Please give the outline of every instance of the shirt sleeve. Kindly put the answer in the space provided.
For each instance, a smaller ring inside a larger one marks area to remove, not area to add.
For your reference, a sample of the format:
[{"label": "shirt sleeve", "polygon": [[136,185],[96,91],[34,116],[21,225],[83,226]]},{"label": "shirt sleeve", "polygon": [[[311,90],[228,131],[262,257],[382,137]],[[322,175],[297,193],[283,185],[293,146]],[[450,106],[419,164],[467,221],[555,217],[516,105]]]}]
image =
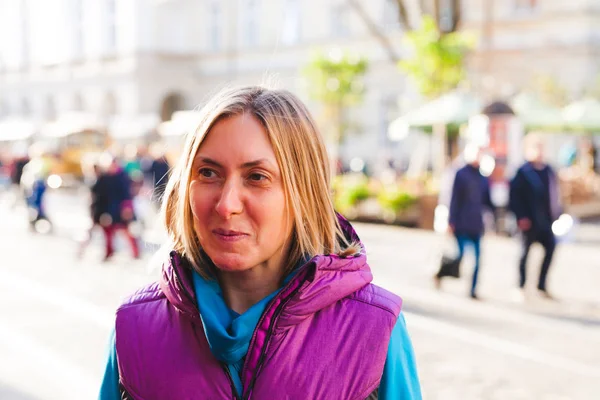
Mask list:
[{"label": "shirt sleeve", "polygon": [[115,332],[113,328],[109,340],[109,344],[107,348],[107,360],[104,375],[101,383],[99,396],[99,400],[120,400],[121,398],[119,388],[119,374],[118,369],[116,348],[115,339]]},{"label": "shirt sleeve", "polygon": [[458,213],[459,208],[458,204],[461,199],[462,195],[462,178],[461,169],[456,173],[452,187],[449,208],[449,219],[448,223],[455,228],[459,218]]},{"label": "shirt sleeve", "polygon": [[383,374],[379,389],[379,400],[422,400],[421,392],[413,348],[406,326],[406,324],[403,314],[401,313],[393,330],[389,344],[388,351]]}]

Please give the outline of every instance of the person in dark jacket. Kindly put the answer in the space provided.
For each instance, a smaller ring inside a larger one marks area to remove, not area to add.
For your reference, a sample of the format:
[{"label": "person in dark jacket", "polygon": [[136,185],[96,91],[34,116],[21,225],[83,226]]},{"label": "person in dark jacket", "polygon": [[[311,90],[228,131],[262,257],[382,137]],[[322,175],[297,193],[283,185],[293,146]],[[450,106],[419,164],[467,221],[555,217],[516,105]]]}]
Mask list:
[{"label": "person in dark jacket", "polygon": [[166,158],[161,145],[157,143],[151,148],[152,161],[147,172],[149,182],[153,190],[152,197],[152,203],[158,208],[160,207],[170,173],[170,166]]},{"label": "person in dark jacket", "polygon": [[94,180],[90,187],[90,213],[92,224],[90,228],[87,232],[85,238],[80,245],[77,257],[81,258],[85,250],[91,241],[93,230],[97,227],[102,228],[105,238],[105,242],[109,241],[107,228],[112,224],[112,219],[109,214],[110,186],[109,177],[99,164],[93,165],[94,176]]},{"label": "person in dark jacket", "polygon": [[519,288],[523,291],[526,281],[526,264],[531,245],[536,242],[540,243],[544,248],[545,254],[540,271],[537,288],[541,296],[551,298],[547,290],[547,277],[557,242],[552,229],[553,222],[557,220],[561,213],[560,199],[556,174],[551,167],[544,162],[544,148],[540,137],[531,133],[525,140],[525,155],[527,161],[519,169],[510,184],[510,207],[517,220],[518,227],[521,233],[521,254],[519,262]]},{"label": "person in dark jacket", "polygon": [[[471,298],[478,299],[476,289],[480,264],[480,244],[484,229],[483,214],[486,207],[493,211],[495,206],[491,203],[488,179],[481,174],[479,167],[481,149],[474,145],[467,145],[464,154],[467,165],[457,171],[453,184],[449,212],[449,229],[455,236],[458,247],[458,262],[462,259],[465,249],[468,244],[473,247],[475,255],[475,262],[470,293]],[[442,272],[441,269],[435,277],[437,287],[441,285]]]},{"label": "person in dark jacket", "polygon": [[104,190],[108,191],[107,206],[107,214],[110,218],[110,224],[102,224],[106,239],[106,247],[105,260],[108,260],[114,253],[113,240],[114,236],[117,231],[122,231],[125,235],[132,249],[133,255],[136,259],[140,257],[139,246],[137,240],[130,231],[130,224],[136,220],[133,205],[133,198],[131,190],[131,181],[128,175],[119,165],[117,160],[113,160],[107,175]]}]

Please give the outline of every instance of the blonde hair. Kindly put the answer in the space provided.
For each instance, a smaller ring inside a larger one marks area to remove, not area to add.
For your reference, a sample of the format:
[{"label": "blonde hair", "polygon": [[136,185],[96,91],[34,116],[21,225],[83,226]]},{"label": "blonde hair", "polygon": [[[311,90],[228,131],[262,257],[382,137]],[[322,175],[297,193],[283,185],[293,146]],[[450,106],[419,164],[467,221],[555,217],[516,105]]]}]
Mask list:
[{"label": "blonde hair", "polygon": [[183,152],[178,161],[166,187],[162,209],[165,224],[175,250],[188,259],[194,269],[204,276],[209,276],[211,263],[203,253],[194,229],[193,216],[189,200],[189,188],[192,175],[192,164],[198,150],[213,126],[224,118],[245,113],[254,116],[261,123],[269,138],[281,171],[286,201],[286,208],[291,214],[293,223],[290,250],[286,270],[292,268],[302,257],[320,254],[336,254],[344,256],[358,253],[362,250],[357,243],[351,243],[344,237],[334,210],[330,189],[330,167],[324,142],[304,104],[293,94],[284,90],[272,90],[261,87],[253,86],[223,90],[208,102],[200,111],[198,127],[188,134]]}]

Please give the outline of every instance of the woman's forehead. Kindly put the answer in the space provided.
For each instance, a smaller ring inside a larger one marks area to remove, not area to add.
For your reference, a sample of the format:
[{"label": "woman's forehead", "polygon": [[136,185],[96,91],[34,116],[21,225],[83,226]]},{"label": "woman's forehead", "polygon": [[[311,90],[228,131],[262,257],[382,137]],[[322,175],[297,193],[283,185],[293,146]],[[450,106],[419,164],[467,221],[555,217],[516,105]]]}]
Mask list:
[{"label": "woman's forehead", "polygon": [[277,166],[275,153],[265,129],[255,116],[244,113],[219,120],[209,131],[199,147],[194,160],[205,162],[249,167],[260,164],[273,164]]}]

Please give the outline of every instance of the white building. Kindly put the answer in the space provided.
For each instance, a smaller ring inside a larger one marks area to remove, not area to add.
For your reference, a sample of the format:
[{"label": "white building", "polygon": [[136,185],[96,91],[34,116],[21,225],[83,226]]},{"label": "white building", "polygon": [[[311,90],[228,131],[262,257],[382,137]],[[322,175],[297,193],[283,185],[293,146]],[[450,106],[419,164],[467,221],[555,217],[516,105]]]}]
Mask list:
[{"label": "white building", "polygon": [[463,18],[462,29],[478,32],[479,40],[478,48],[472,56],[471,64],[473,83],[482,92],[498,96],[509,95],[520,89],[532,86],[536,76],[544,75],[551,76],[573,96],[580,96],[597,80],[600,69],[600,0],[463,0]]},{"label": "white building", "polygon": [[[374,145],[387,143],[385,133],[405,81],[381,46],[369,33],[365,24],[344,0],[81,0],[2,0],[0,4],[0,116],[17,115],[38,120],[51,120],[68,111],[87,111],[106,117],[116,114],[128,116],[155,113],[167,120],[174,110],[196,107],[226,83],[253,84],[271,82],[294,91],[307,100],[300,72],[315,47],[326,51],[337,45],[369,57],[370,69],[366,82],[368,89],[364,103],[357,112],[355,120]],[[372,0],[364,7],[372,20],[384,30],[399,49],[401,34],[392,1]]]},{"label": "white building", "polygon": [[[401,94],[410,104],[416,97],[386,50],[347,0],[0,0],[0,117],[19,115],[38,120],[51,120],[68,111],[86,111],[105,117],[116,115],[126,118],[142,114],[156,114],[167,120],[174,110],[194,108],[225,84],[273,82],[298,94],[307,101],[318,118],[319,106],[308,99],[301,71],[315,48],[327,51],[335,47],[345,48],[368,58],[370,64],[366,80],[367,92],[363,103],[351,113],[355,133],[345,144],[346,159],[356,154],[372,160],[384,159],[393,149],[386,136],[388,123],[400,113],[397,100]],[[471,61],[475,86],[487,93],[501,94],[525,84],[534,71],[544,70],[564,76],[573,87],[584,85],[598,71],[600,40],[599,1],[593,0],[462,0],[462,26],[480,33],[482,39]],[[403,56],[402,35],[394,0],[357,0],[372,23],[384,33],[398,57]]]}]

